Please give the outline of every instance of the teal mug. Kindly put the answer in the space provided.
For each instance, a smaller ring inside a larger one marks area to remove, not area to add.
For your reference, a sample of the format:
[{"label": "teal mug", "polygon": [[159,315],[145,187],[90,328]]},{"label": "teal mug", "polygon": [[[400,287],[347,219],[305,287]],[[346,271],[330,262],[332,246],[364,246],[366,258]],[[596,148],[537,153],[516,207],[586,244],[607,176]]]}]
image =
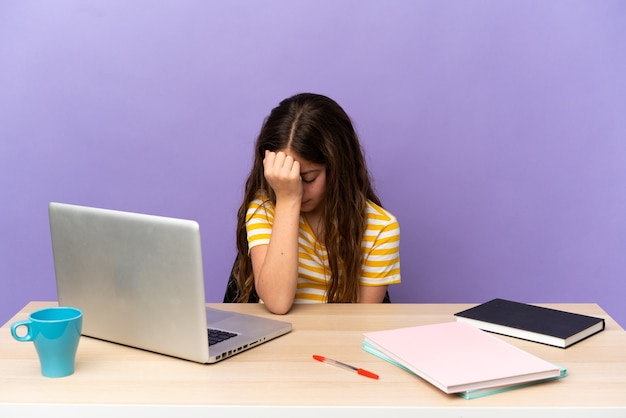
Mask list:
[{"label": "teal mug", "polygon": [[[69,307],[51,307],[32,312],[27,320],[15,322],[11,326],[11,333],[16,340],[24,342],[33,341],[39,357],[42,374],[47,377],[64,377],[74,373],[76,353],[82,329],[83,314],[80,309]],[[21,327],[26,328],[26,335],[19,335],[17,331]]]}]

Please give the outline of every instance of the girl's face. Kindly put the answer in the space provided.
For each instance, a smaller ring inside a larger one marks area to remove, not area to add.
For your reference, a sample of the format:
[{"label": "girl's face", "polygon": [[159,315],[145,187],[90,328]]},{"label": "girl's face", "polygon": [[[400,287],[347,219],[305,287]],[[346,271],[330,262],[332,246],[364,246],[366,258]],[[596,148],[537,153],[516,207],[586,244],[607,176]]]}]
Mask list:
[{"label": "girl's face", "polygon": [[323,210],[325,196],[326,182],[326,166],[321,164],[316,164],[304,159],[294,152],[289,149],[280,150],[300,163],[300,174],[302,181],[303,193],[301,205],[301,212],[306,213],[310,213],[319,212]]}]

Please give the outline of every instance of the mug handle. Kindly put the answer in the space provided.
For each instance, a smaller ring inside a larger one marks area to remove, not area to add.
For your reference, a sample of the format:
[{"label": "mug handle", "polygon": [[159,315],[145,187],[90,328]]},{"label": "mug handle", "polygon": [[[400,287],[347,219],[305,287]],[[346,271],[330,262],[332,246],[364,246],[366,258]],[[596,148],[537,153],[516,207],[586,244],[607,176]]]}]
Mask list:
[{"label": "mug handle", "polygon": [[[20,321],[16,322],[11,325],[11,333],[14,338],[18,341],[26,342],[31,341],[33,339],[31,331],[31,325],[30,327],[31,321],[29,320],[23,320],[25,321]],[[27,334],[24,336],[19,336],[16,331],[19,326],[25,326],[27,329]]]}]

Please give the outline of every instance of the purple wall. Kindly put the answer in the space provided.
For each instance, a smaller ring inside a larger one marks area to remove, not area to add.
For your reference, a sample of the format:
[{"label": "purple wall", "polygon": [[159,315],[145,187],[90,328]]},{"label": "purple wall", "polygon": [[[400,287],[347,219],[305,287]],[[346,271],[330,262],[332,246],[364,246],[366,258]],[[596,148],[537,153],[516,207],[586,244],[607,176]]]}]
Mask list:
[{"label": "purple wall", "polygon": [[328,94],[344,106],[357,125],[383,203],[401,220],[403,283],[389,290],[395,302],[481,302],[496,296],[531,302],[597,302],[624,326],[626,322],[626,123],[626,3],[620,0],[506,1],[231,1],[3,0],[0,11],[0,324],[29,301],[56,299],[46,205],[51,200],[199,220],[202,226],[208,301],[220,301],[233,257],[235,214],[251,159],[252,145],[263,118],[280,99],[300,91]]}]

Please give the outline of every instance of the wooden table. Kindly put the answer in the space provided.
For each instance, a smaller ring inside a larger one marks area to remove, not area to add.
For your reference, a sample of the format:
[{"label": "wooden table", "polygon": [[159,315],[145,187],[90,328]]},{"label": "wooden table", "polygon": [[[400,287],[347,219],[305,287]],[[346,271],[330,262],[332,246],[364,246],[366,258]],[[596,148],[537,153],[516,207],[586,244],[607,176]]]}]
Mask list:
[{"label": "wooden table", "polygon": [[[568,417],[626,417],[626,332],[596,304],[565,304],[543,305],[579,313],[606,318],[606,330],[567,349],[562,349],[506,337],[498,336],[542,358],[568,368],[568,376],[560,380],[471,400],[445,394],[426,382],[362,350],[361,345],[363,332],[408,326],[453,321],[453,313],[474,306],[466,304],[393,304],[359,305],[342,304],[296,305],[289,314],[279,318],[293,322],[293,332],[217,364],[203,365],[85,337],[80,338],[75,375],[58,379],[41,377],[36,351],[32,344],[15,341],[10,334],[9,323],[27,318],[29,311],[56,304],[52,302],[31,302],[0,329],[0,417],[44,416],[49,417],[81,417],[128,416],[147,413],[152,417],[217,417],[232,412],[252,414],[256,417],[301,417],[345,415],[367,417],[413,417],[421,413],[430,417],[503,417],[533,416]],[[320,354],[374,371],[380,375],[380,380],[374,380],[312,360],[312,354]],[[264,307],[258,304],[208,304],[218,308],[271,317]]]}]

